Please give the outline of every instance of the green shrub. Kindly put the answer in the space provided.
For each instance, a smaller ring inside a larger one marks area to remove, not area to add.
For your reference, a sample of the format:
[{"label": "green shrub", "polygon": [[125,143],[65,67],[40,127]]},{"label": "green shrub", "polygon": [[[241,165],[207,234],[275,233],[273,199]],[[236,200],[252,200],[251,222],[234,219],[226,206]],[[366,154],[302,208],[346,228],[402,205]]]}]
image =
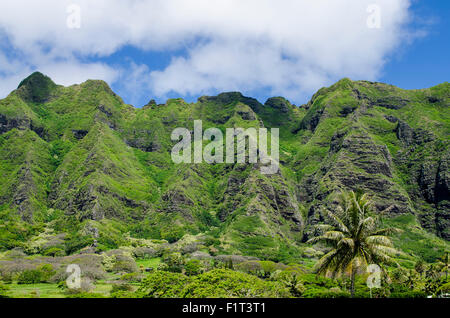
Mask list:
[{"label": "green shrub", "polygon": [[92,237],[88,236],[84,236],[77,233],[69,236],[68,237],[65,244],[66,248],[66,254],[69,255],[74,253],[80,250],[85,247],[89,246],[93,244],[94,240]]},{"label": "green shrub", "polygon": [[122,275],[121,279],[122,281],[133,282],[141,282],[143,279],[143,275],[139,273],[135,272],[133,273],[129,273]]},{"label": "green shrub", "polygon": [[450,293],[450,282],[443,284],[440,288],[439,286],[438,292],[441,293]]},{"label": "green shrub", "polygon": [[300,274],[294,271],[276,271],[271,275],[271,279],[275,280],[279,282],[288,289],[288,290],[293,297],[300,297],[305,293],[306,289],[302,282],[300,278]]},{"label": "green shrub", "polygon": [[113,272],[126,272],[130,273],[137,272],[138,268],[134,259],[130,257],[123,255],[116,255],[116,258],[113,266],[112,269]]},{"label": "green shrub", "polygon": [[179,298],[183,297],[182,290],[188,283],[193,282],[191,278],[179,273],[175,273],[159,271],[157,271],[148,275],[141,285],[138,291],[140,293],[147,298]]},{"label": "green shrub", "polygon": [[169,298],[202,298],[211,297],[216,298],[245,297],[289,297],[289,294],[284,287],[277,283],[264,281],[254,276],[230,270],[221,269],[217,269],[209,272],[190,277],[179,273],[163,272],[157,271],[149,275],[143,282],[138,291],[144,297]]},{"label": "green shrub", "polygon": [[48,282],[53,275],[55,275],[56,272],[53,270],[53,266],[50,264],[44,264],[37,268],[37,270],[41,272],[41,282]]},{"label": "green shrub", "polygon": [[[348,298],[351,296],[349,292],[341,291],[335,291],[323,288],[313,288],[306,290],[302,297],[309,298]],[[366,297],[362,297],[356,293],[355,292],[355,297],[358,298],[364,298]]]},{"label": "green shrub", "polygon": [[66,298],[105,298],[107,297],[99,293],[98,293],[80,292],[79,293],[68,295],[67,294]]},{"label": "green shrub", "polygon": [[421,291],[407,291],[405,292],[394,292],[390,294],[390,298],[426,298],[427,296],[427,294],[425,292]]},{"label": "green shrub", "polygon": [[171,227],[173,228],[163,229],[161,231],[161,238],[166,240],[170,243],[172,243],[176,242],[182,238],[185,233],[183,229],[179,227]]},{"label": "green shrub", "polygon": [[42,273],[38,270],[35,269],[31,270],[26,270],[19,274],[18,279],[18,284],[37,284],[41,282],[42,280]]},{"label": "green shrub", "polygon": [[264,272],[269,275],[276,271],[277,269],[278,268],[276,263],[271,261],[260,261],[261,266]]},{"label": "green shrub", "polygon": [[156,252],[155,250],[151,248],[142,247],[138,247],[133,250],[133,256],[138,259],[148,259],[152,258],[156,256]]},{"label": "green shrub", "polygon": [[162,259],[165,264],[167,264],[167,271],[181,273],[184,267],[185,261],[183,257],[180,253],[168,253],[170,254],[165,254]]},{"label": "green shrub", "polygon": [[13,274],[10,272],[4,272],[1,274],[0,281],[4,281],[2,282],[6,284],[11,284],[13,281]]},{"label": "green shrub", "polygon": [[143,296],[138,293],[131,291],[118,291],[110,293],[110,298],[124,298],[128,299],[133,298],[143,298],[141,297]]},{"label": "green shrub", "polygon": [[27,270],[26,270],[20,273],[18,277],[18,284],[36,284],[46,282],[48,282],[53,275],[55,275],[55,272],[51,264],[45,264],[35,269]]},{"label": "green shrub", "polygon": [[46,256],[58,257],[65,256],[65,251],[62,249],[57,247],[53,247],[44,251],[43,255]]},{"label": "green shrub", "polygon": [[186,275],[191,276],[200,274],[202,271],[202,265],[200,261],[195,259],[192,259],[185,263],[184,267]]},{"label": "green shrub", "polygon": [[226,269],[216,269],[209,272],[204,273],[194,277],[191,283],[185,286],[182,293],[183,297],[192,298],[205,298],[209,297],[216,298],[242,298],[287,297],[290,295],[283,286],[275,282],[268,282],[251,275]]},{"label": "green shrub", "polygon": [[261,272],[263,271],[263,269],[260,262],[258,261],[248,261],[237,264],[236,266],[235,266],[238,270],[249,274],[256,275]]},{"label": "green shrub", "polygon": [[8,292],[10,288],[2,282],[0,280],[0,298],[8,298]]},{"label": "green shrub", "polygon": [[209,236],[207,237],[206,237],[204,241],[204,245],[209,247],[210,246],[216,246],[216,247],[220,245],[220,240],[216,238]]}]

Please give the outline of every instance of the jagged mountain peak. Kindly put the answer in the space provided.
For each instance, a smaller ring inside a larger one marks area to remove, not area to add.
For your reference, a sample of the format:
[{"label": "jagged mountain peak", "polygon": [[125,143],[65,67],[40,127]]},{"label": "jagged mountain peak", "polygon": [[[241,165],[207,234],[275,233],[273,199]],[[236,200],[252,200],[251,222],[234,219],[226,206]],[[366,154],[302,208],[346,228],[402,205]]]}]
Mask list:
[{"label": "jagged mountain peak", "polygon": [[53,82],[51,78],[39,72],[34,72],[20,83],[17,89],[18,93],[25,101],[29,102],[42,103],[48,101],[51,95],[58,86]]},{"label": "jagged mountain peak", "polygon": [[201,103],[211,102],[216,103],[220,105],[227,105],[233,103],[241,102],[251,107],[255,112],[263,106],[257,99],[249,97],[244,96],[241,92],[225,92],[219,94],[216,96],[203,96],[198,99],[198,102]]},{"label": "jagged mountain peak", "polygon": [[36,71],[31,74],[23,80],[22,80],[18,86],[18,88],[19,88],[25,85],[40,85],[44,84],[49,85],[56,85],[51,78],[44,74],[38,71]]},{"label": "jagged mountain peak", "polygon": [[276,97],[274,97],[268,98],[264,105],[270,107],[277,109],[282,112],[285,113],[286,113],[295,106],[291,104],[291,102],[285,98],[280,96]]}]

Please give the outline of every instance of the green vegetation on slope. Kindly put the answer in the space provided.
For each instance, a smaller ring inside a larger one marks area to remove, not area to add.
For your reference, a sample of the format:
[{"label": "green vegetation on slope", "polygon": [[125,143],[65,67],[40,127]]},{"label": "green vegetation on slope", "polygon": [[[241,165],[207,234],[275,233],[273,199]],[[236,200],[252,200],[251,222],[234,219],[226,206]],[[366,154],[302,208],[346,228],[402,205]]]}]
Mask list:
[{"label": "green vegetation on slope", "polygon": [[[198,253],[204,257],[241,256],[276,262],[314,264],[325,251],[303,243],[317,234],[318,229],[325,221],[323,209],[334,209],[336,194],[343,190],[359,190],[367,193],[374,202],[375,213],[388,209],[383,218],[385,223],[406,230],[393,238],[394,246],[404,252],[398,261],[408,268],[420,259],[433,263],[448,248],[450,216],[449,184],[450,86],[447,82],[429,89],[407,91],[385,84],[344,79],[330,87],[319,90],[307,104],[298,107],[281,97],[274,97],[262,104],[239,93],[224,93],[214,97],[203,96],[195,103],[187,103],[181,99],[171,99],[161,106],[151,102],[140,110],[126,104],[102,81],[91,81],[67,87],[59,86],[40,73],[35,73],[21,83],[18,88],[0,103],[0,252],[20,247],[28,256],[67,257],[87,252],[105,253],[120,248],[141,248],[164,249],[186,244],[187,254]],[[280,128],[280,172],[273,175],[262,175],[257,164],[173,164],[170,153],[174,143],[170,139],[171,132],[178,127],[193,129],[194,120],[203,120],[203,129],[216,127],[225,132],[225,128]]]}]

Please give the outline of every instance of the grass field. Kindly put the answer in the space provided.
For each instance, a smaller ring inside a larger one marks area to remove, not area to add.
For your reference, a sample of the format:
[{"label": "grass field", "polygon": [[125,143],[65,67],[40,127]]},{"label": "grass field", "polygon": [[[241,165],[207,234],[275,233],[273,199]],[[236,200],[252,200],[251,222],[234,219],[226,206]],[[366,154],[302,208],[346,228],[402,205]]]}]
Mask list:
[{"label": "grass field", "polygon": [[62,290],[58,288],[56,284],[33,284],[27,285],[14,283],[10,285],[9,296],[15,298],[66,298]]},{"label": "grass field", "polygon": [[157,257],[158,258],[145,259],[137,260],[136,262],[139,268],[141,265],[145,268],[151,268],[156,269],[157,267],[161,262],[161,258]]},{"label": "grass field", "polygon": [[[20,284],[14,283],[7,286],[11,289],[9,289],[8,296],[14,298],[64,298],[67,296],[64,291],[58,288],[57,284],[44,283],[38,284]],[[95,289],[91,293],[100,294],[108,298],[113,285],[99,281],[95,285]]]}]

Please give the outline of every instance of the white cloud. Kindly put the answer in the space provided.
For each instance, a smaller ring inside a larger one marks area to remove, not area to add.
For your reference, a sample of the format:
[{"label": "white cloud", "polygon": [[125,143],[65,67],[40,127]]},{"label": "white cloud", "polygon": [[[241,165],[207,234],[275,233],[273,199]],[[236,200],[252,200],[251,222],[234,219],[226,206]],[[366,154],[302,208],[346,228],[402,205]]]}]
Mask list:
[{"label": "white cloud", "polygon": [[83,63],[73,58],[61,60],[56,60],[48,58],[43,58],[39,59],[35,62],[26,61],[19,57],[8,57],[0,51],[0,81],[3,85],[0,85],[0,97],[4,97],[17,87],[18,83],[33,72],[35,68],[48,75],[57,83],[66,86],[83,82],[89,79],[102,79],[111,83],[115,81],[119,75],[119,71],[103,63]]},{"label": "white cloud", "polygon": [[[140,89],[146,89],[161,97],[171,91],[183,94],[200,94],[218,90],[241,90],[250,91],[265,88],[272,94],[282,94],[295,99],[307,94],[343,76],[376,80],[388,55],[408,38],[405,28],[409,18],[409,0],[173,0],[70,0],[44,0],[38,1],[16,0],[0,2],[0,28],[7,37],[12,46],[26,58],[25,66],[17,68],[17,73],[9,70],[11,79],[30,67],[39,67],[64,83],[75,82],[91,76],[111,81],[127,78],[126,89],[132,91],[131,83]],[[117,68],[99,63],[83,63],[80,58],[109,56],[125,45],[131,45],[143,50],[157,50],[170,51],[187,48],[188,55],[176,57],[163,71],[152,71],[142,65],[131,64],[119,78]],[[71,2],[81,6],[81,29],[70,29],[66,27],[67,7]],[[381,29],[371,29],[367,27],[367,6],[374,3],[381,7]],[[0,74],[8,67],[0,61]],[[142,92],[145,96],[151,92]]]},{"label": "white cloud", "polygon": [[142,97],[147,98],[146,94],[151,90],[150,73],[148,66],[142,64],[138,65],[132,61],[129,61],[129,65],[126,69],[122,69],[120,76],[117,80],[121,82],[121,92],[125,93],[127,97],[127,102],[138,106],[142,99]]},{"label": "white cloud", "polygon": [[39,68],[43,73],[52,75],[52,78],[56,83],[64,85],[70,85],[83,82],[88,79],[99,78],[109,82],[113,82],[119,77],[119,71],[115,70],[111,67],[101,63],[81,63],[72,59],[71,61],[57,62],[43,65]]}]

